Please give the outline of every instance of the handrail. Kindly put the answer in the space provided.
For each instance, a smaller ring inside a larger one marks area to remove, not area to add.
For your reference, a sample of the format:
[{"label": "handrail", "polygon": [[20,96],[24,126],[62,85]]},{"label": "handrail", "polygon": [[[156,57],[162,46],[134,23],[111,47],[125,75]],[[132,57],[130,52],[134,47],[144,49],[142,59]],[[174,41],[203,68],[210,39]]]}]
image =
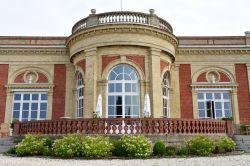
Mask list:
[{"label": "handrail", "polygon": [[86,119],[72,119],[50,120],[37,121],[21,122],[15,122],[13,136],[19,136],[24,135],[29,133],[36,134],[45,134],[49,135],[68,134],[77,133],[84,134],[105,134],[109,135],[128,134],[157,134],[155,135],[162,134],[226,134],[233,135],[232,125],[232,121],[212,120],[183,119],[157,118],[88,118]]},{"label": "handrail", "polygon": [[138,24],[142,25],[153,26],[155,27],[171,33],[173,32],[173,30],[171,26],[168,22],[154,14],[154,10],[151,9],[149,14],[137,12],[122,11],[112,12],[108,12],[104,13],[96,14],[94,9],[91,10],[92,13],[87,17],[79,21],[73,26],[72,31],[72,35],[80,30],[85,29],[91,27],[108,24]]}]

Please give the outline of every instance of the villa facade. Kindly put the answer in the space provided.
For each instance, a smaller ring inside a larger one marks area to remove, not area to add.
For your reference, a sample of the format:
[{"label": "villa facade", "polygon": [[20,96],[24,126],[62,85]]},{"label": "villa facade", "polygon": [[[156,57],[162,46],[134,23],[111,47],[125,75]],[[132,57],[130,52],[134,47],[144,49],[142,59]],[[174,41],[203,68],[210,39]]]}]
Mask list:
[{"label": "villa facade", "polygon": [[112,12],[97,14],[95,10],[91,10],[91,14],[74,25],[70,36],[60,37],[37,37],[33,36],[25,37],[0,37],[0,123],[8,124],[14,120],[24,121],[41,120],[57,120],[63,117],[72,118],[92,118],[95,114],[99,95],[102,99],[100,118],[144,118],[145,114],[144,107],[147,93],[150,100],[152,118],[203,119],[219,119],[232,117],[235,124],[250,124],[250,97],[249,93],[250,83],[250,33],[246,32],[244,36],[175,36],[169,23],[155,14],[153,9],[149,14],[134,12]]}]

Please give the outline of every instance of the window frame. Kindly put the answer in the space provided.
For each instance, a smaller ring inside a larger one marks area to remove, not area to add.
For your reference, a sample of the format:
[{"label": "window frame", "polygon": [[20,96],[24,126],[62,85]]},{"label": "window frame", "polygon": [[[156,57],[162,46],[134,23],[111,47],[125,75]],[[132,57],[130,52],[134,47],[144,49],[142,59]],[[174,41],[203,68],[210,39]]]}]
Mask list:
[{"label": "window frame", "polygon": [[[82,73],[80,72],[77,73],[76,82],[76,117],[79,118],[83,118],[84,114],[84,86],[85,88],[84,83],[84,78]],[[82,106],[80,109],[79,104],[81,100]],[[80,94],[80,89],[82,93],[81,97],[79,94]],[[80,80],[79,77],[79,76],[81,76]],[[81,84],[79,83],[80,81],[81,83]],[[81,114],[80,112],[81,110]]]},{"label": "window frame", "polygon": [[[162,90],[163,106],[163,117],[168,117],[166,118],[170,117],[170,95],[169,97],[170,83],[169,85],[170,81],[170,77],[168,76],[170,76],[168,71],[166,71],[163,76],[162,83]],[[167,103],[167,107],[165,107],[165,102]],[[167,114],[165,110],[165,108],[167,110]],[[164,91],[165,93],[167,95],[164,95]]]}]

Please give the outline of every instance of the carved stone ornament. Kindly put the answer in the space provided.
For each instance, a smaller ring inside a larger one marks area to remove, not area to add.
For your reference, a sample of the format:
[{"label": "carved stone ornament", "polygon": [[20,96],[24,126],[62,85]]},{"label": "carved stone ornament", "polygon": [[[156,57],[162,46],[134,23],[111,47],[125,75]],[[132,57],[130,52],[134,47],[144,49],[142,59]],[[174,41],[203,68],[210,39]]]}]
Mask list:
[{"label": "carved stone ornament", "polygon": [[220,76],[218,72],[216,71],[208,71],[206,74],[206,78],[208,82],[212,83],[216,83],[219,82],[220,78]]},{"label": "carved stone ornament", "polygon": [[32,71],[27,71],[24,75],[24,81],[27,83],[31,83],[29,84],[33,83],[36,83],[38,79],[38,74],[36,72]]}]

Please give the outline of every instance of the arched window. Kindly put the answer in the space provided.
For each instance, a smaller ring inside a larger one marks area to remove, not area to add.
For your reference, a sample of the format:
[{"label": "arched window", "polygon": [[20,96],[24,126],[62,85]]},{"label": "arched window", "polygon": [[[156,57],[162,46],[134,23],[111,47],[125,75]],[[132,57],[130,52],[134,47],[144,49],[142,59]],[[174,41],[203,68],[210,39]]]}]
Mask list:
[{"label": "arched window", "polygon": [[77,117],[83,117],[83,112],[84,108],[83,103],[84,105],[84,83],[82,74],[79,72],[77,75],[77,84],[76,82],[77,94],[76,98],[77,104]]},{"label": "arched window", "polygon": [[168,72],[165,72],[163,78],[162,86],[163,96],[163,113],[164,117],[169,117],[169,76]]},{"label": "arched window", "polygon": [[130,66],[125,64],[121,64],[113,68],[109,74],[108,81],[108,109],[107,107],[108,113],[108,118],[137,118],[140,116],[139,97],[139,88],[138,77],[136,72],[135,69]]}]

